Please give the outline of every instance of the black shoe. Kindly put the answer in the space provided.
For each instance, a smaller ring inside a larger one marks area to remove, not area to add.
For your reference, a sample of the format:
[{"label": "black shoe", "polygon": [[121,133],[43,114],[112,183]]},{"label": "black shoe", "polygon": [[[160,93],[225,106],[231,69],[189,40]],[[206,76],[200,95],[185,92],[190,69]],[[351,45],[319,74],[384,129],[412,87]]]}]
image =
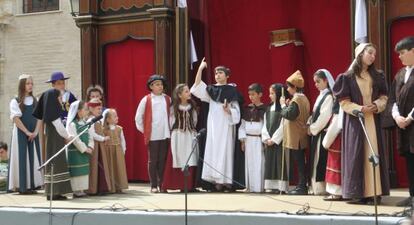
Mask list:
[{"label": "black shoe", "polygon": [[[375,205],[375,201],[374,197],[371,197],[367,198],[367,205]],[[377,205],[379,205],[381,204],[381,196],[378,196],[376,197]]]},{"label": "black shoe", "polygon": [[[67,200],[67,197],[66,196],[58,195],[54,195],[52,196],[53,200]],[[48,195],[47,198],[47,200],[50,200],[50,195]]]},{"label": "black shoe", "polygon": [[366,205],[368,201],[368,198],[361,198],[359,199],[353,199],[347,202],[347,203],[351,204],[362,205]]},{"label": "black shoe", "polygon": [[411,206],[413,201],[413,197],[409,197],[401,201],[397,202],[396,206],[400,207],[404,207]]},{"label": "black shoe", "polygon": [[294,189],[295,190],[288,191],[288,195],[308,195],[308,191],[307,187],[299,187],[299,186]]},{"label": "black shoe", "polygon": [[273,194],[280,194],[281,192],[281,191],[277,189],[274,189],[270,192]]}]

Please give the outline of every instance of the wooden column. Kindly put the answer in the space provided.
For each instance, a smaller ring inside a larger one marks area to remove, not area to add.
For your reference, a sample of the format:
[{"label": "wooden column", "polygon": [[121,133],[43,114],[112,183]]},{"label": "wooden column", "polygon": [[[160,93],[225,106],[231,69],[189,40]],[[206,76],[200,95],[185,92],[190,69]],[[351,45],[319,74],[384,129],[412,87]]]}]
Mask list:
[{"label": "wooden column", "polygon": [[386,36],[385,9],[384,4],[384,0],[367,0],[368,20],[368,38],[370,42],[376,45],[377,50],[377,54],[375,62],[376,67],[386,71],[386,42],[385,44]]},{"label": "wooden column", "polygon": [[171,91],[172,87],[175,82],[174,69],[174,58],[173,54],[174,34],[173,36],[174,29],[174,25],[173,16],[174,12],[172,8],[161,7],[163,8],[155,8],[148,10],[151,14],[154,20],[154,30],[155,38],[154,36],[155,44],[155,73],[166,76],[168,79],[169,85],[168,90]]}]

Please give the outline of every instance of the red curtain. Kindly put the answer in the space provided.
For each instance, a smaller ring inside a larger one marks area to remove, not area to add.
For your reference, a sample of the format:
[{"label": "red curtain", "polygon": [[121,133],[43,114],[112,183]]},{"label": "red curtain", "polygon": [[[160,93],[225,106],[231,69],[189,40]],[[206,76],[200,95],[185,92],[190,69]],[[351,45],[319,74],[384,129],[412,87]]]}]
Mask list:
[{"label": "red curtain", "polygon": [[[312,102],[317,98],[318,92],[313,83],[312,76],[317,69],[324,68],[330,70],[335,77],[340,73],[346,70],[351,61],[350,8],[350,1],[337,1],[315,0],[311,1],[295,0],[288,1],[282,0],[263,0],[259,1],[241,0],[205,0],[198,5],[189,0],[189,5],[196,5],[196,11],[200,11],[200,7],[204,6],[207,15],[200,17],[195,17],[191,25],[200,27],[208,23],[207,34],[203,36],[204,46],[201,41],[201,47],[209,47],[208,52],[206,49],[197,51],[203,53],[210,53],[209,68],[213,68],[218,65],[227,65],[231,70],[230,82],[236,83],[244,95],[247,91],[248,85],[257,81],[267,88],[271,83],[283,81],[289,74],[282,77],[271,71],[275,71],[271,57],[271,52],[269,46],[270,40],[269,31],[288,28],[296,28],[300,31],[304,45],[303,49],[304,61],[302,66],[306,81],[306,91]],[[195,37],[196,44],[201,40]],[[285,67],[279,69],[285,72]],[[199,55],[200,60],[204,55]],[[211,73],[206,76],[211,77]],[[265,96],[264,101],[268,100]]]},{"label": "red curtain", "polygon": [[[396,74],[403,66],[400,61],[397,54],[394,50],[396,43],[403,38],[409,36],[414,36],[414,30],[412,29],[414,26],[414,17],[406,18],[400,19],[396,21],[392,24],[390,32],[391,60],[391,77],[394,78]],[[398,187],[408,187],[408,180],[407,176],[405,159],[399,155],[394,141],[394,163],[397,175]],[[395,134],[393,136],[395,141]]]},{"label": "red curtain", "polygon": [[154,42],[151,40],[141,40],[129,39],[119,43],[107,45],[105,49],[105,65],[108,107],[117,109],[119,119],[119,125],[123,127],[127,145],[126,158],[127,172],[129,180],[139,180],[148,181],[147,168],[147,149],[144,143],[143,136],[137,131],[134,120],[137,107],[141,98],[147,94],[146,82],[148,78],[154,71]]}]

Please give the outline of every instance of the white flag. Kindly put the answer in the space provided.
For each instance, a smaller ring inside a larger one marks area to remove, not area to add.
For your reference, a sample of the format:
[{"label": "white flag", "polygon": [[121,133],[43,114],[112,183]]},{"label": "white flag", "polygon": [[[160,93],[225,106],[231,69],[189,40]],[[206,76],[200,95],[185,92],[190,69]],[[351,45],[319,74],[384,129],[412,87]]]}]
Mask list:
[{"label": "white flag", "polygon": [[356,0],[355,17],[355,41],[358,43],[366,43],[367,41],[367,17],[365,0]]},{"label": "white flag", "polygon": [[191,30],[190,32],[190,59],[191,69],[193,69],[193,63],[198,61],[198,59],[195,46],[193,36]]},{"label": "white flag", "polygon": [[177,2],[179,8],[186,8],[187,6],[187,0],[178,0],[178,4]]}]

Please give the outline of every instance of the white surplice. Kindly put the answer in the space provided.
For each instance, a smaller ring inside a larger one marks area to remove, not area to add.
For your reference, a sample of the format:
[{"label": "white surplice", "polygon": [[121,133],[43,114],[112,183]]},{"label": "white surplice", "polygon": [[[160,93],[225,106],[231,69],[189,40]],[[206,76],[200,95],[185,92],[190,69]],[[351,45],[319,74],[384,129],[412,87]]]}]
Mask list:
[{"label": "white surplice", "polygon": [[210,97],[206,89],[207,85],[202,81],[197,86],[193,85],[191,88],[191,93],[205,102],[209,103],[209,110],[207,122],[207,133],[205,151],[202,175],[202,179],[217,184],[232,184],[235,140],[236,133],[235,126],[240,120],[240,110],[238,102],[236,101],[229,102],[231,114],[226,113],[223,108],[223,103],[214,101]]}]

